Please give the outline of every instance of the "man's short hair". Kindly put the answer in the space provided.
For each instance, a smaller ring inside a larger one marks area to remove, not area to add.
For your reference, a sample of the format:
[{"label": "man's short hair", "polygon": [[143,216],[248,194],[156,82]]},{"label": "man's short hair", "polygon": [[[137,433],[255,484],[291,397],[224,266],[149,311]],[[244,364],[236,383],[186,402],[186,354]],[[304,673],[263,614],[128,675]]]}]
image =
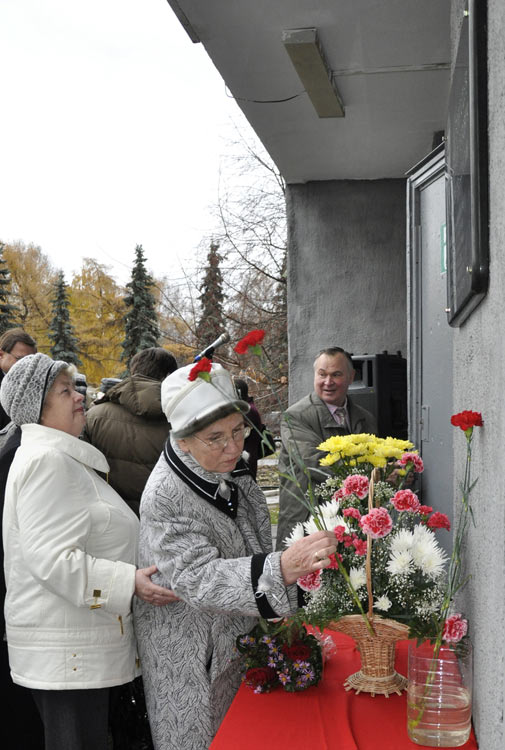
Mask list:
[{"label": "man's short hair", "polygon": [[0,349],[9,354],[17,343],[22,343],[33,348],[37,353],[37,345],[34,339],[21,328],[15,328],[9,329],[2,334],[0,338]]},{"label": "man's short hair", "polygon": [[153,347],[142,350],[134,355],[130,361],[129,367],[131,375],[140,375],[161,381],[168,375],[178,369],[178,365],[174,356],[168,351],[161,347]]},{"label": "man's short hair", "polygon": [[338,354],[343,354],[345,357],[351,369],[354,370],[354,366],[353,361],[351,355],[347,351],[340,347],[336,346],[325,348],[319,351],[314,361],[314,370],[315,368],[315,364],[318,358],[324,354],[330,357],[334,357]]}]

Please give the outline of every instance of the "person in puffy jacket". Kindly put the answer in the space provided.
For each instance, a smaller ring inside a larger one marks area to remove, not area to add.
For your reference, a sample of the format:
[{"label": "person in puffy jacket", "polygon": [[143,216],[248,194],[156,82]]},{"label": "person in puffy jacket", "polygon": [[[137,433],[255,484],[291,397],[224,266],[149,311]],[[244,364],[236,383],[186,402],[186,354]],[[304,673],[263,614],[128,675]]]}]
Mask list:
[{"label": "person in puffy jacket", "polygon": [[110,467],[108,481],[138,516],[141,495],[148,478],[158,459],[169,431],[169,425],[161,409],[160,392],[161,380],[177,369],[177,362],[171,353],[159,346],[139,351],[130,361],[130,376],[107,391],[103,398],[88,410],[83,439],[95,446],[105,455]]},{"label": "person in puffy jacket", "polygon": [[3,527],[7,592],[4,612],[12,681],[31,690],[43,721],[46,750],[107,750],[107,723],[109,688],[131,681],[140,672],[132,621],[132,599],[134,594],[152,604],[165,604],[174,599],[172,592],[151,582],[156,566],[136,570],[139,520],[122,499],[96,472],[108,472],[108,464],[101,451],[78,439],[85,423],[83,396],[75,390],[70,366],[40,353],[24,357],[11,368],[3,380],[0,392],[1,403],[22,431],[21,442],[10,468],[6,487]]}]

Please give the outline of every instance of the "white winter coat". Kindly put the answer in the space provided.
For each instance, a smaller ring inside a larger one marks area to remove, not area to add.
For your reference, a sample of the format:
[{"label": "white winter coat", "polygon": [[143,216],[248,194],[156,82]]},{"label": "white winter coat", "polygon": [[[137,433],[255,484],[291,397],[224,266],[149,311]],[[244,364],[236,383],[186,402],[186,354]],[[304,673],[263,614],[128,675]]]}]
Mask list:
[{"label": "white winter coat", "polygon": [[6,490],[3,526],[7,591],[5,613],[11,677],[15,683],[35,689],[74,689],[107,687],[128,682],[137,675],[136,648],[132,622],[131,608],[135,579],[138,520],[123,500],[95,471],[108,472],[108,465],[102,453],[92,446],[62,431],[36,424],[22,426],[22,440],[10,470]]}]

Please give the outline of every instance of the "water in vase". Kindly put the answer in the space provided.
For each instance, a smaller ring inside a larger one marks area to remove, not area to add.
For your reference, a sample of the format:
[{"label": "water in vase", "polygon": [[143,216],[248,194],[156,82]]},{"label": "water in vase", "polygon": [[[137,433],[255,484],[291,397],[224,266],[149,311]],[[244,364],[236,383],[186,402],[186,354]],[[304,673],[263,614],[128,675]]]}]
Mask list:
[{"label": "water in vase", "polygon": [[431,747],[458,747],[466,743],[469,737],[471,729],[471,696],[468,690],[461,686],[453,685],[450,690],[446,686],[443,692],[433,689],[427,691],[425,684],[409,683],[407,697],[407,722],[409,738],[415,743]]}]

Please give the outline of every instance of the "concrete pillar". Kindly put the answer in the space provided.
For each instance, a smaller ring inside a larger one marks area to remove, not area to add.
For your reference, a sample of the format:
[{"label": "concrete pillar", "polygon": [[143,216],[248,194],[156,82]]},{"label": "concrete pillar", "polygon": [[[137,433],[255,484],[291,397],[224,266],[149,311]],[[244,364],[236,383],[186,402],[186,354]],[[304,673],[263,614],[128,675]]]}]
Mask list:
[{"label": "concrete pillar", "polygon": [[406,357],[406,296],[405,243],[406,212],[405,179],[385,179],[373,181],[325,181],[287,186],[288,236],[288,322],[290,377],[289,399],[292,404],[312,389],[312,362],[317,351],[325,346],[338,345],[355,354],[373,354],[386,350],[395,354],[399,349]]}]

